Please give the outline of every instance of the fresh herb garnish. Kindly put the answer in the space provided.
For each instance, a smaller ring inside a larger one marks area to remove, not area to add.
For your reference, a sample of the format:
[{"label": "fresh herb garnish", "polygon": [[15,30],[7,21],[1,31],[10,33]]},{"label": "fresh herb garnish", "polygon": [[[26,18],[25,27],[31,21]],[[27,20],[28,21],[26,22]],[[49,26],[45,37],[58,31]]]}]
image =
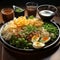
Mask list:
[{"label": "fresh herb garnish", "polygon": [[25,36],[29,34],[34,31],[37,31],[37,27],[30,25],[25,26],[27,27],[23,27],[23,30],[19,32],[20,35],[24,35]]},{"label": "fresh herb garnish", "polygon": [[30,18],[28,19],[31,19],[36,18],[32,15],[28,17]]}]

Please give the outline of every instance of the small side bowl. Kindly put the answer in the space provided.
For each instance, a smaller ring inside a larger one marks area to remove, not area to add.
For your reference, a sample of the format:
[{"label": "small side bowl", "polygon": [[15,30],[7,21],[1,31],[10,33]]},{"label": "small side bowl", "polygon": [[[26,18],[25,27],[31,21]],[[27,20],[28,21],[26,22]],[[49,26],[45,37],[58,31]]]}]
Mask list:
[{"label": "small side bowl", "polygon": [[21,16],[24,16],[24,9],[21,8],[17,6],[13,5],[14,13],[15,13],[15,17],[19,18],[17,17]]},{"label": "small side bowl", "polygon": [[[37,11],[39,15],[43,21],[50,21],[57,13],[57,9],[54,5],[50,5],[46,4],[44,5],[42,5],[38,6]],[[48,16],[47,14],[49,14],[47,13],[52,14]],[[43,12],[41,12],[42,10]],[[44,11],[44,10],[45,10],[46,11]],[[43,15],[44,14],[46,15]]]}]

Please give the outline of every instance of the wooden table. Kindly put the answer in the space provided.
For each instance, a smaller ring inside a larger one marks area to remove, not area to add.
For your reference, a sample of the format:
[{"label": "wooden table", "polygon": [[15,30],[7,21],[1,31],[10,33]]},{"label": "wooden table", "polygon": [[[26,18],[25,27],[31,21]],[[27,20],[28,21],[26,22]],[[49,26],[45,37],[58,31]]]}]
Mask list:
[{"label": "wooden table", "polygon": [[[2,45],[1,41],[0,43],[0,60],[18,60],[16,58],[12,56],[6,51]],[[40,60],[60,60],[60,49],[58,45],[57,44],[57,48],[56,46],[53,51],[55,52],[49,56],[45,58],[39,59]],[[60,7],[58,7],[59,12],[58,10],[58,15],[57,15],[53,18],[59,25],[60,23],[60,13],[59,15],[60,11]],[[0,23],[4,21],[3,20],[1,14],[0,12],[0,14]],[[48,54],[50,53],[48,52],[47,52]]]}]

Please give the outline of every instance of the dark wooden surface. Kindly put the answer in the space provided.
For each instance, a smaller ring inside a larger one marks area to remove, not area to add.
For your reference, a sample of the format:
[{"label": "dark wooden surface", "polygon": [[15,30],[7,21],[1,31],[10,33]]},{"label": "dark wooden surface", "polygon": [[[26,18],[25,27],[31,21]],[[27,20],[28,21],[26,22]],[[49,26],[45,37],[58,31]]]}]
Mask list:
[{"label": "dark wooden surface", "polygon": [[[0,44],[0,60],[18,60],[16,58],[10,55],[11,54],[7,52],[9,51],[6,51],[2,45],[1,41]],[[39,59],[40,60],[60,60],[60,49],[58,45],[56,45],[58,46],[51,51],[54,51],[54,53],[53,53],[49,56],[45,58]],[[59,25],[60,23],[60,7],[58,7],[58,14],[53,18]],[[0,23],[4,21],[3,20],[0,12]],[[47,52],[48,54],[50,53],[48,52]],[[19,58],[19,60],[20,60],[20,59]]]}]

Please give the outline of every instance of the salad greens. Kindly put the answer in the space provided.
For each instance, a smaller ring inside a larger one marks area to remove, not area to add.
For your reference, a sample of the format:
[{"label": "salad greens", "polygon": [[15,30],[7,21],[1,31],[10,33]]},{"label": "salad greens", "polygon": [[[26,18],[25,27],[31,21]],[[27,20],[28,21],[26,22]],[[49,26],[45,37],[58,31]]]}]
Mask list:
[{"label": "salad greens", "polygon": [[[48,22],[43,22],[42,20],[43,24],[39,22],[40,20],[37,20],[35,21],[33,19],[35,19],[35,17],[33,15],[31,15],[32,16],[26,17],[28,19],[26,21],[27,24],[29,22],[29,24],[28,25],[25,24],[25,25],[20,26],[18,25],[14,22],[15,25],[13,27],[17,25],[17,28],[15,29],[15,28],[12,28],[12,29],[10,28],[13,32],[10,32],[10,30],[8,31],[8,33],[11,33],[12,35],[11,35],[11,38],[6,40],[6,41],[8,41],[9,44],[11,44],[13,46],[17,47],[17,48],[22,48],[22,49],[32,49],[32,48],[40,48],[43,47],[47,45],[47,42],[48,42],[48,45],[51,40],[53,42],[57,37],[59,32],[57,27],[53,24]],[[22,12],[23,10],[19,8],[16,8],[16,10],[15,10],[16,12]],[[24,24],[24,22],[25,22],[24,19],[22,19],[23,20],[22,23]],[[3,32],[2,34],[5,39],[6,35],[3,35]],[[30,19],[30,20],[33,20],[33,22],[28,21]],[[21,20],[18,20],[18,22],[17,22],[19,24],[19,23]],[[39,24],[42,24],[41,26]],[[10,34],[8,34],[10,36]],[[30,23],[32,23],[30,24]],[[15,21],[15,20],[14,20]],[[28,22],[27,22],[28,21]],[[10,26],[10,25],[9,25]],[[6,30],[6,29],[5,29]],[[8,30],[8,29],[7,29]],[[4,33],[5,34],[5,33]],[[49,41],[49,42],[48,41]],[[46,44],[46,45],[45,44]]]},{"label": "salad greens", "polygon": [[[30,25],[24,27],[21,29],[23,30],[18,33],[24,37],[16,37],[14,34],[9,41],[11,41],[9,43],[14,46],[19,48],[26,49],[33,48],[32,42],[28,42],[28,40],[26,40],[26,36],[29,36],[27,35],[34,31],[37,31],[39,29],[37,27]],[[53,33],[55,35],[51,37],[51,41],[53,41],[58,35],[58,31],[57,27],[56,27],[51,23],[47,23],[47,22],[41,27],[44,27],[49,33]],[[42,41],[40,40],[39,40],[40,42]]]},{"label": "salad greens", "polygon": [[13,35],[10,40],[10,44],[19,48],[27,49],[28,48],[32,48],[32,43],[28,43],[28,41],[24,38],[17,38],[17,37]]},{"label": "salad greens", "polygon": [[25,35],[23,36],[25,37],[29,34],[34,31],[37,31],[37,27],[30,25],[28,25],[22,28],[24,29],[18,33],[21,35]]},{"label": "salad greens", "polygon": [[51,23],[46,23],[42,26],[46,29],[47,29],[47,31],[54,34],[55,35],[51,38],[54,39],[56,38],[58,34],[58,30],[56,26],[55,26]]}]

